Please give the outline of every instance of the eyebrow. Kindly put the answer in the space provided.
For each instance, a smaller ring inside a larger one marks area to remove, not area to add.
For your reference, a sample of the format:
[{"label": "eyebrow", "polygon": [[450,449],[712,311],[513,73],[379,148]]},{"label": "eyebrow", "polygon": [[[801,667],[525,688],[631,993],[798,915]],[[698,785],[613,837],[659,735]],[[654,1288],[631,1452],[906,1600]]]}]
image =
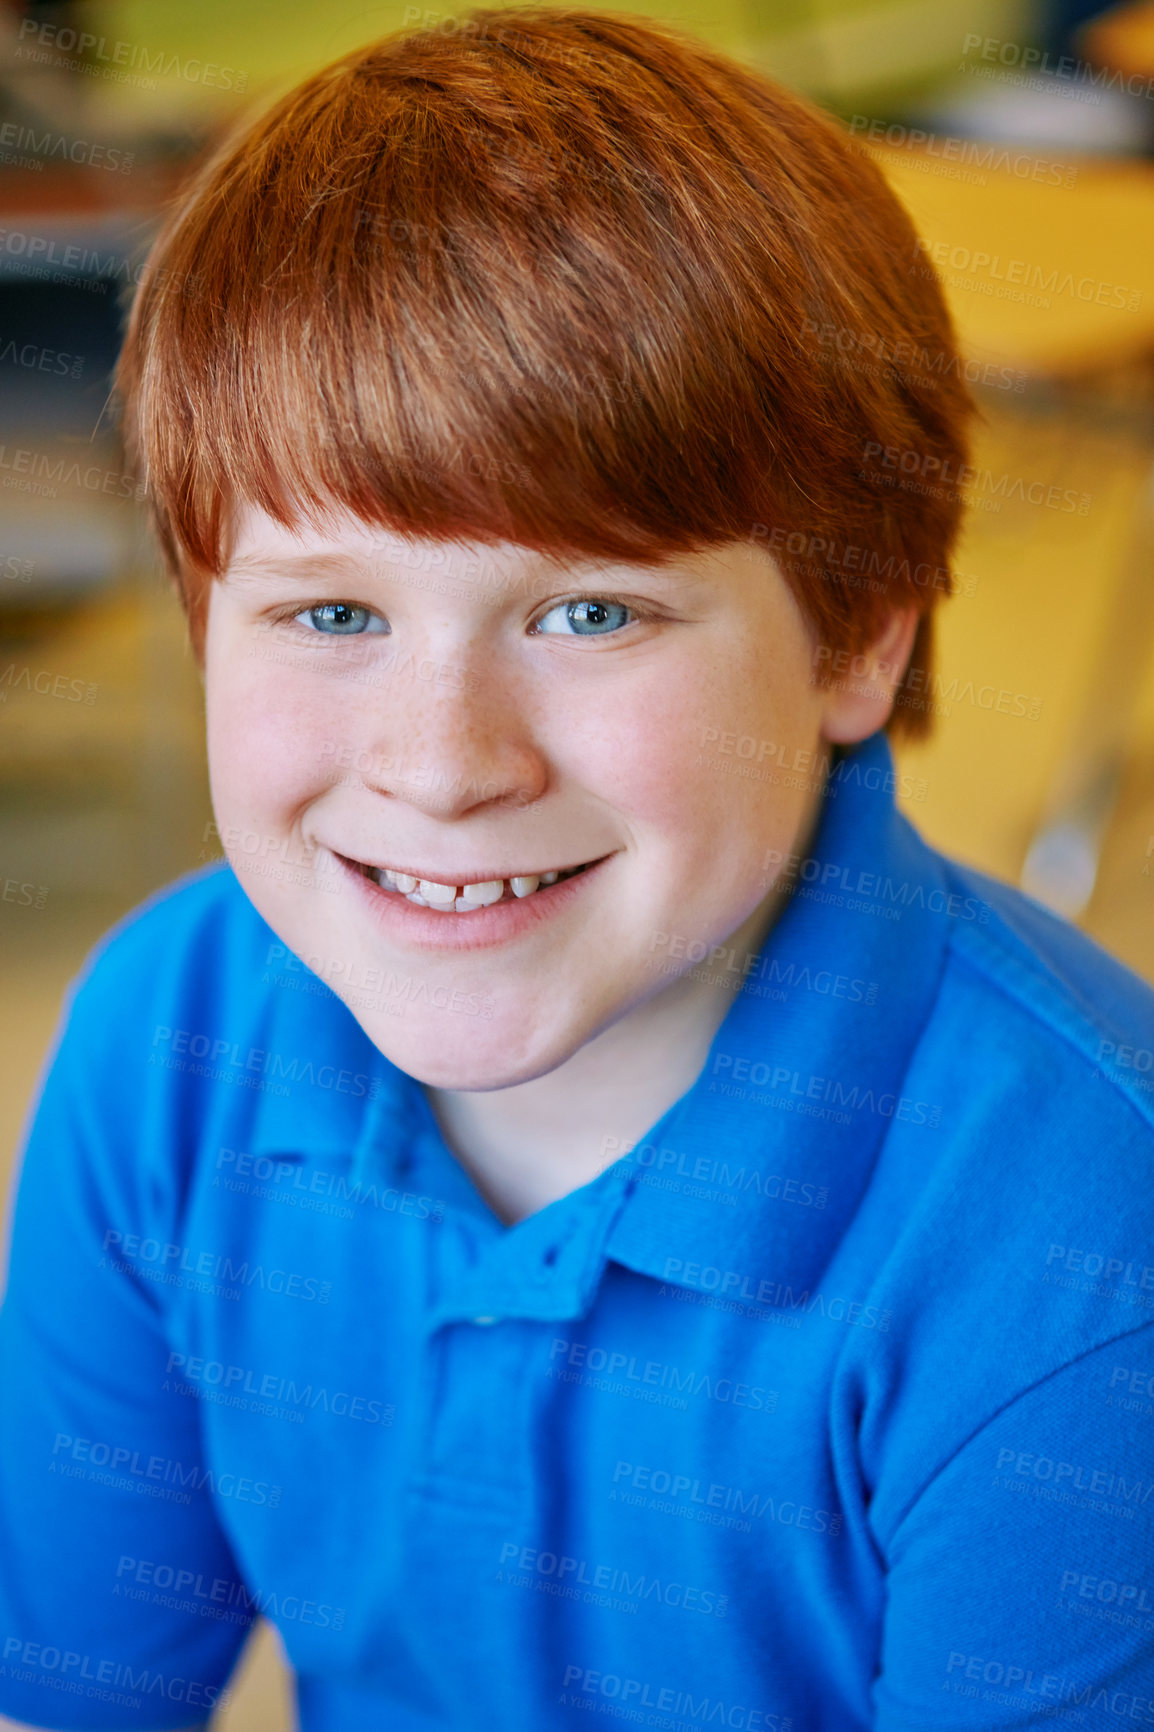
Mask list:
[{"label": "eyebrow", "polygon": [[[279,555],[241,554],[229,562],[222,573],[222,580],[237,579],[242,583],[266,580],[308,583],[330,578],[344,582],[363,583],[421,570],[381,554],[368,558],[349,553],[306,552]],[[600,582],[606,590],[629,585],[619,563],[610,559],[594,563],[588,574],[572,574],[569,585],[595,591]],[[671,589],[692,592],[701,590],[702,578],[671,567],[634,567],[641,575],[654,577]],[[565,573],[562,568],[554,571],[560,588],[565,586]],[[523,574],[520,580],[513,578],[512,589],[519,592],[525,581]],[[442,581],[452,582],[454,574],[441,572]],[[546,560],[546,570],[555,569]]]},{"label": "eyebrow", "polygon": [[373,576],[373,566],[351,554],[333,553],[288,553],[276,556],[242,555],[230,560],[222,574],[222,578],[291,578],[303,581],[324,576],[365,579]]}]

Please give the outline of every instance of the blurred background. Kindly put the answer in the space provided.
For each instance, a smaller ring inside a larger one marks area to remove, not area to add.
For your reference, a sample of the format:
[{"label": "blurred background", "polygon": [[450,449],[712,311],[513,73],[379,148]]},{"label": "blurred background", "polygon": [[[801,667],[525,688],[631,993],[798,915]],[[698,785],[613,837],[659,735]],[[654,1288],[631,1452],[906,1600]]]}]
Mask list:
[{"label": "blurred background", "polygon": [[[844,119],[904,200],[947,287],[981,411],[973,505],[956,564],[958,594],[942,609],[934,741],[900,750],[909,816],[935,846],[1026,887],[1154,982],[1154,3],[1101,8],[1058,0],[691,0],[647,9],[789,82]],[[454,13],[415,5],[345,6],[341,0],[105,0],[3,0],[0,6],[0,919],[5,985],[0,1007],[0,1166],[10,1160],[67,982],[106,927],[158,886],[217,854],[203,758],[201,690],[179,611],[141,526],[138,478],[128,473],[105,402],[127,299],[163,206],[211,138],[316,68],[362,42],[412,23],[452,29]],[[232,1732],[277,1732],[292,1725],[291,1693],[271,1630],[259,1626],[218,1724]],[[822,357],[833,367],[870,364],[832,339]]]}]

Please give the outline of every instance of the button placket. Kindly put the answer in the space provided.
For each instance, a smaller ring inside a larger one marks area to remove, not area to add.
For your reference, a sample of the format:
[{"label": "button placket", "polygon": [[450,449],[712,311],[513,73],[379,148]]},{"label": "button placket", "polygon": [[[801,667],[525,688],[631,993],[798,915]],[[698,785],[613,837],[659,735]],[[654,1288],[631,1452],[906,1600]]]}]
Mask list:
[{"label": "button placket", "polygon": [[542,1328],[582,1310],[591,1270],[605,1238],[609,1212],[604,1198],[593,1212],[587,1202],[524,1222],[519,1228],[489,1233],[480,1221],[453,1215],[452,1236],[445,1239],[446,1264],[439,1302],[433,1305],[425,1333],[425,1409],[418,1477],[425,1487],[439,1486],[443,1496],[472,1484],[523,1495],[533,1476],[529,1439],[535,1434],[532,1391],[539,1386],[529,1372],[539,1348]]},{"label": "button placket", "polygon": [[542,1386],[533,1372],[545,1333],[589,1309],[604,1271],[606,1242],[632,1185],[609,1178],[593,1190],[575,1193],[509,1229],[467,1207],[449,1205],[438,1240],[421,1342],[420,1413],[415,1415],[409,1503],[427,1508],[432,1504],[468,1508],[477,1519],[502,1525],[523,1521],[542,1466],[532,1458]]},{"label": "button placket", "polygon": [[537,1349],[539,1326],[523,1320],[501,1320],[479,1327],[471,1319],[442,1325],[427,1339],[427,1381],[422,1446],[415,1468],[412,1490],[420,1496],[487,1509],[507,1520],[519,1505],[532,1478],[528,1454],[534,1430],[532,1406],[533,1383],[527,1371]]}]

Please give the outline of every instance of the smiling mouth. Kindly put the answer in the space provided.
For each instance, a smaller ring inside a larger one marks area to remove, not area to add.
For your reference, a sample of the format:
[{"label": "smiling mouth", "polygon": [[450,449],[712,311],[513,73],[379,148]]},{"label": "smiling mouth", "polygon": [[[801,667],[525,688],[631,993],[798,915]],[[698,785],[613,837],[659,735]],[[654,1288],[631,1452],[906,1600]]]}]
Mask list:
[{"label": "smiling mouth", "polygon": [[581,874],[599,861],[587,861],[573,867],[516,875],[508,878],[476,880],[453,884],[419,877],[393,868],[374,866],[350,860],[349,864],[382,888],[415,905],[446,913],[471,913],[500,903],[526,899],[555,884]]}]

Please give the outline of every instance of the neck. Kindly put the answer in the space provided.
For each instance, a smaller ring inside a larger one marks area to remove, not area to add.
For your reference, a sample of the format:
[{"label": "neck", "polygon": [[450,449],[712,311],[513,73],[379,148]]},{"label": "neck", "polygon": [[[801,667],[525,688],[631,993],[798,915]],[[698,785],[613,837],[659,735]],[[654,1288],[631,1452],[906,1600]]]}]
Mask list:
[{"label": "neck", "polygon": [[[492,1091],[424,1089],[445,1141],[498,1217],[509,1225],[584,1185],[636,1143],[694,1083],[741,984],[742,975],[720,984],[696,978],[692,970],[612,1023],[551,1072],[524,1083]],[[725,942],[740,954],[758,953],[790,896],[787,888],[775,888]],[[806,852],[817,827],[822,794],[817,792],[795,846]]]},{"label": "neck", "polygon": [[[497,1215],[509,1224],[590,1181],[634,1143],[685,1093],[702,1068],[714,1037],[734,999],[741,975],[734,976],[734,986],[705,984],[688,974],[612,1024],[552,1071],[528,1082],[489,1092],[425,1089],[444,1138]],[[760,940],[742,928],[730,942],[748,949],[760,949]],[[766,933],[772,921],[759,907]]]}]

